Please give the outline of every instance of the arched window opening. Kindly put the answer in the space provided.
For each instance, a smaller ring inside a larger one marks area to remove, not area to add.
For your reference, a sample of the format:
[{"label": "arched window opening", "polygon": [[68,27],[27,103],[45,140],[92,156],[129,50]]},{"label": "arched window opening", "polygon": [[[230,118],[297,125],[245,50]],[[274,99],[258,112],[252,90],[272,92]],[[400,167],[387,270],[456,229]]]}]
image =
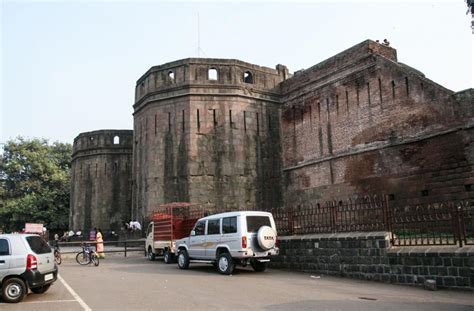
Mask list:
[{"label": "arched window opening", "polygon": [[218,72],[216,68],[210,68],[208,71],[208,79],[211,80],[218,80]]},{"label": "arched window opening", "polygon": [[251,72],[249,71],[245,71],[244,74],[243,79],[244,77],[244,82],[247,83],[253,84],[253,76]]},{"label": "arched window opening", "polygon": [[120,139],[119,136],[115,136],[113,139],[113,144],[115,145],[120,143]]}]

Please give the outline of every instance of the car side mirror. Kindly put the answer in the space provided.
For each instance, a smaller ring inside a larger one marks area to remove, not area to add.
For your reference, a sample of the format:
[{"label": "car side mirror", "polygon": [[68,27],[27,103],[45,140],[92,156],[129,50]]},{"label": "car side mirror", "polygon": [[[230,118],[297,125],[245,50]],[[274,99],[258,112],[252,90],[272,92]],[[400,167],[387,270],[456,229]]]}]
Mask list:
[{"label": "car side mirror", "polygon": [[191,236],[195,236],[195,231],[193,229],[191,232]]}]

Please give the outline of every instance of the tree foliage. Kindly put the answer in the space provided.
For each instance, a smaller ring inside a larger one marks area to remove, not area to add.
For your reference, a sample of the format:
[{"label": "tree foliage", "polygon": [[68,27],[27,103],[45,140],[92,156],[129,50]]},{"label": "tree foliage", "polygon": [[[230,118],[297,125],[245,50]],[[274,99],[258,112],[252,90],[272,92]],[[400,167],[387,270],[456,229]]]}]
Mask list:
[{"label": "tree foliage", "polygon": [[49,230],[62,230],[68,227],[70,184],[70,172],[72,148],[70,144],[56,142],[50,145],[46,139],[27,139],[20,137],[6,143],[0,156],[0,227],[5,231],[20,231],[26,222],[37,223],[43,223]]}]

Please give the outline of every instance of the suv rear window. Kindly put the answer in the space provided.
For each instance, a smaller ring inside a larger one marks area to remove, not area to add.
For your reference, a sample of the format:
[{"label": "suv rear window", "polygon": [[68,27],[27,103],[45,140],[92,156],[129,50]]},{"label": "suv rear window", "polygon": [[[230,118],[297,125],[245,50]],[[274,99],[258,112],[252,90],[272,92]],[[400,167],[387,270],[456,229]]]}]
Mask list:
[{"label": "suv rear window", "polygon": [[263,226],[267,226],[271,227],[270,218],[267,216],[247,216],[247,231],[250,232],[256,232],[260,229],[259,228]]},{"label": "suv rear window", "polygon": [[51,252],[51,248],[49,246],[41,237],[37,236],[28,236],[30,237],[26,237],[26,239],[32,251],[37,254],[44,254],[49,253]]},{"label": "suv rear window", "polygon": [[9,248],[8,241],[5,239],[0,239],[0,256],[9,255]]}]

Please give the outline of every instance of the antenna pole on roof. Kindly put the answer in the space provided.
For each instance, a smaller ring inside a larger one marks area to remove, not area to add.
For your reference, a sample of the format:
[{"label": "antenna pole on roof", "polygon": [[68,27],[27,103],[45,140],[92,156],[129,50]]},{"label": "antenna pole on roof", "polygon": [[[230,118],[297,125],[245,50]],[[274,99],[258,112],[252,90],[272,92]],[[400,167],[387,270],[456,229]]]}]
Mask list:
[{"label": "antenna pole on roof", "polygon": [[197,28],[198,34],[197,32],[198,40],[198,48],[197,46],[198,59],[200,56],[200,49],[201,51],[200,44],[200,27],[199,12],[197,14]]},{"label": "antenna pole on roof", "polygon": [[201,51],[205,58],[206,56],[207,58],[206,54],[201,47],[200,42],[200,24],[199,11],[197,14],[197,35],[198,39],[197,46],[197,53],[198,57],[201,57]]}]

